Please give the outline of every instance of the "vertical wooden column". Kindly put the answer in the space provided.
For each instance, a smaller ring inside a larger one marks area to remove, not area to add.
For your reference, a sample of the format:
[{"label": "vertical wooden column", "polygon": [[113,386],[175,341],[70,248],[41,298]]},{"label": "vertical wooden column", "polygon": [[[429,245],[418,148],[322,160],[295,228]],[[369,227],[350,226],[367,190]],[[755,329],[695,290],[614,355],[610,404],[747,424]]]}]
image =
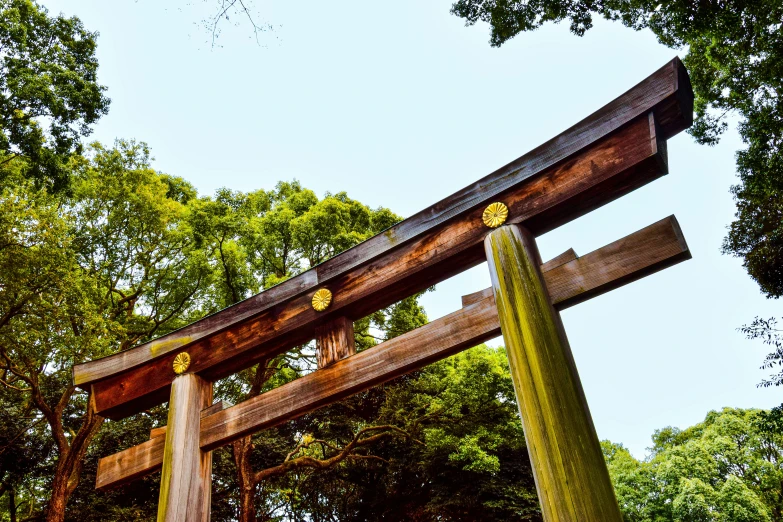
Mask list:
[{"label": "vertical wooden column", "polygon": [[183,374],[175,377],[172,384],[161,480],[157,522],[208,522],[210,518],[212,454],[201,450],[199,445],[201,411],[212,403],[212,384],[194,374]]},{"label": "vertical wooden column", "polygon": [[346,317],[342,316],[316,328],[316,349],[318,368],[323,368],[330,365],[339,360],[352,355],[356,353],[354,334],[353,322]]},{"label": "vertical wooden column", "polygon": [[514,224],[494,229],[485,239],[485,247],[501,326],[544,520],[548,522],[621,522],[622,518],[572,355],[559,314],[552,306],[540,268],[541,262],[534,238],[529,232]]}]

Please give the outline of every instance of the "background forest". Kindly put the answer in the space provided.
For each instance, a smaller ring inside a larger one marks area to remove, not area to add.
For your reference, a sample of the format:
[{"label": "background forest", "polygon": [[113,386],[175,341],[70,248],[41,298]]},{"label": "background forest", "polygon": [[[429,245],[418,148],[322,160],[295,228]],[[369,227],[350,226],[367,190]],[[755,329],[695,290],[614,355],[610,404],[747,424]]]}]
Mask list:
[{"label": "background forest", "polygon": [[[71,384],[71,365],[117,352],[166,333],[269,288],[377,234],[402,219],[387,208],[371,208],[342,192],[320,196],[293,180],[245,193],[226,188],[205,196],[184,178],[156,170],[147,145],[141,141],[88,142],[92,125],[110,109],[105,87],[98,83],[97,36],[75,17],[56,16],[30,0],[0,0],[0,521],[154,520],[159,481],[156,474],[104,494],[93,489],[98,458],[149,439],[150,429],[165,424],[165,405],[116,423],[91,414],[86,394]],[[480,346],[369,391],[215,451],[212,520],[270,521],[275,520],[541,520],[504,349]],[[685,59],[697,93],[695,139],[708,144],[717,143],[729,113],[741,117],[740,133],[746,147],[737,154],[736,216],[723,247],[726,254],[738,256],[766,297],[783,295],[783,139],[781,1],[720,3],[570,2],[502,3],[460,0],[452,11],[470,23],[489,22],[494,46],[549,21],[569,20],[578,36],[591,27],[593,13],[639,29],[651,29],[665,45],[689,49]],[[640,461],[619,443],[603,441],[604,452],[623,512],[629,521],[783,521],[783,410],[726,409],[707,413],[703,422],[683,430],[665,426],[653,434],[649,456]],[[217,383],[216,398],[236,404],[316,369],[314,346],[305,345]],[[428,322],[419,294],[355,322],[356,344],[361,351]],[[745,335],[771,347],[763,367],[772,373],[761,385],[783,384],[783,344],[774,318],[759,318],[743,327]]]}]

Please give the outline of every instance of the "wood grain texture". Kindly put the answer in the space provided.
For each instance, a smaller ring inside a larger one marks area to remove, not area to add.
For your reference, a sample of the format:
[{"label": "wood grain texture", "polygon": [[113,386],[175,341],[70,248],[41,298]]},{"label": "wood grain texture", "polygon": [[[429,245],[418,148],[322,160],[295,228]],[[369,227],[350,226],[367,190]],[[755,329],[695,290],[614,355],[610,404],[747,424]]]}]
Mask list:
[{"label": "wood grain texture", "polygon": [[[232,406],[231,402],[225,401],[219,401],[206,408],[201,411],[200,416],[202,418],[215,412],[225,409]],[[157,437],[166,435],[167,427],[164,425],[156,428],[152,428],[150,432],[150,439]]]},{"label": "wood grain texture", "polygon": [[[304,293],[311,294],[317,286],[325,285],[376,259],[394,251],[407,242],[420,238],[456,218],[472,212],[536,176],[553,168],[603,140],[631,122],[647,114],[654,114],[656,122],[655,140],[662,142],[692,124],[693,95],[687,73],[679,59],[674,59],[624,94],[559,135],[505,166],[365,242],[290,280],[182,329],[128,351],[74,367],[74,384],[87,388],[91,384],[175,351],[239,323],[251,320],[259,314]],[[531,230],[551,228],[560,224],[544,214]],[[594,205],[600,204],[600,194],[593,193]]]},{"label": "wood grain texture", "polygon": [[545,274],[548,290],[552,300],[558,310],[562,310],[683,261],[690,259],[691,254],[675,216],[670,216],[586,255],[549,269]]},{"label": "wood grain texture", "polygon": [[492,288],[490,287],[461,297],[461,301],[462,307],[465,307],[480,301],[492,295]]},{"label": "wood grain texture", "polygon": [[573,248],[569,248],[568,250],[541,265],[542,272],[546,272],[556,267],[571,261],[577,259],[577,255]]},{"label": "wood grain texture", "polygon": [[317,364],[319,369],[330,365],[340,360],[355,354],[356,352],[353,321],[344,316],[341,316],[323,325],[316,327],[315,333]]},{"label": "wood grain texture", "polygon": [[[150,440],[116,454],[118,458],[107,458],[99,459],[95,486],[97,490],[105,490],[125,484],[161,468],[165,443],[165,435],[167,431],[167,425],[151,429]],[[201,419],[205,416],[232,406],[228,401],[220,401],[200,412]]]},{"label": "wood grain texture", "polygon": [[177,376],[172,383],[162,468],[157,522],[208,522],[210,518],[212,462],[211,452],[201,450],[199,442],[199,427],[201,420],[200,412],[212,403],[212,384],[195,374],[183,374]]},{"label": "wood grain texture", "polygon": [[[492,287],[463,297],[463,309],[453,314],[344,360],[324,370],[319,370],[281,387],[276,395],[262,394],[254,404],[231,410],[227,418],[210,422],[221,427],[220,436],[212,435],[209,439],[211,445],[226,444],[235,437],[237,428],[249,433],[287,420],[377,384],[445,357],[457,351],[498,335],[498,323],[491,320],[496,317]],[[669,253],[672,264],[688,258],[689,254],[674,217],[670,217],[584,256],[588,262],[576,264],[565,271],[561,264],[548,262],[541,266],[556,265],[543,274],[552,300],[556,303],[573,301],[581,290],[594,296],[615,287],[604,280],[607,274],[629,282],[651,272],[650,265],[662,266],[666,261],[658,254],[646,256],[639,249]],[[150,441],[99,460],[97,483],[101,489],[130,481],[146,473],[154,471],[161,465],[163,443]],[[464,324],[472,325],[468,339],[450,333]],[[233,423],[228,419],[238,417],[249,410],[259,410],[243,423]],[[566,284],[569,276],[594,283],[595,287]],[[398,346],[411,347],[423,343],[414,350],[418,355],[408,353],[397,355]],[[346,376],[343,385],[356,388],[339,391],[340,371]],[[267,403],[284,402],[270,406],[274,414],[272,418],[266,416]],[[427,339],[437,339],[437,343],[429,347]],[[618,242],[626,249],[616,253]],[[378,377],[378,371],[385,372],[383,377]],[[298,395],[300,389],[305,389],[304,395]],[[401,360],[404,367],[395,366]]]},{"label": "wood grain texture", "polygon": [[565,333],[558,313],[552,305],[543,274],[539,271],[541,263],[533,235],[517,226],[511,224],[492,231],[485,240],[488,263],[513,382],[543,517],[546,522],[578,522],[587,521],[622,522],[622,518]]},{"label": "wood grain texture", "polygon": [[[284,351],[314,338],[316,327],[338,316],[354,319],[362,317],[478,264],[485,259],[482,242],[487,230],[481,219],[482,207],[477,208],[433,229],[361,266],[337,276],[326,286],[333,292],[333,301],[327,314],[315,312],[310,303],[311,295],[307,293],[285,300],[259,313],[251,320],[232,323],[223,330],[200,339],[186,346],[192,360],[190,370],[210,380],[221,378],[253,364],[261,358]],[[523,224],[543,232],[555,223],[564,223],[664,174],[665,161],[648,116],[644,116],[558,165],[504,193],[499,198],[510,208],[509,222]],[[173,374],[169,369],[178,350],[152,358],[146,363],[100,381],[91,386],[97,411],[108,418],[121,418],[165,401]]]}]

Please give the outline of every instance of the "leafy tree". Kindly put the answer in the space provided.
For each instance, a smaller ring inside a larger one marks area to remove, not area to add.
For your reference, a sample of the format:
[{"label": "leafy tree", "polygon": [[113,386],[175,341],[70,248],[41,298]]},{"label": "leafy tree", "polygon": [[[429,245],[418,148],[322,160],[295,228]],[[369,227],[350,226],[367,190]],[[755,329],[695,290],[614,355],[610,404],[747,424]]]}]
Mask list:
[{"label": "leafy tree", "polygon": [[[105,88],[97,83],[98,62],[95,55],[97,34],[86,30],[80,20],[74,17],[50,16],[45,8],[31,0],[0,0],[0,166],[24,157],[23,170],[25,175],[55,190],[65,189],[68,184],[68,159],[70,155],[81,150],[80,139],[90,133],[90,126],[108,111],[109,100],[104,95]],[[5,179],[0,169],[0,182]]]},{"label": "leafy tree", "polygon": [[725,408],[719,412],[711,411],[703,422],[682,431],[675,428],[666,428],[655,433],[650,458],[638,462],[622,445],[606,442],[602,444],[619,502],[626,520],[633,522],[680,520],[712,522],[777,522],[783,519],[783,436],[778,419],[771,418],[771,412]]},{"label": "leafy tree", "polygon": [[491,29],[490,44],[497,47],[522,32],[533,30],[548,22],[569,21],[572,33],[582,36],[592,26],[593,16],[598,15],[637,30],[650,29],[665,46],[687,50],[684,62],[689,69],[695,94],[696,121],[690,132],[700,143],[715,144],[726,127],[725,117],[732,112],[741,117],[740,134],[747,148],[736,153],[740,183],[732,188],[737,204],[736,218],[723,245],[724,252],[741,257],[748,272],[768,297],[783,296],[783,180],[783,29],[783,0],[740,0],[685,2],[677,0],[544,0],[537,1],[457,0],[452,7],[452,13],[465,19],[468,26],[480,21],[489,22]]},{"label": "leafy tree", "polygon": [[48,498],[45,513],[48,521],[63,521],[67,500],[78,485],[87,449],[103,422],[88,406],[88,397],[71,385],[72,364],[110,354],[189,322],[197,311],[194,307],[207,276],[205,258],[195,247],[184,221],[185,204],[167,196],[173,185],[182,185],[151,170],[144,145],[120,142],[113,150],[94,145],[90,158],[73,157],[70,164],[73,174],[73,194],[52,195],[23,176],[23,167],[5,174],[14,182],[4,187],[0,193],[0,385],[19,394],[18,401],[29,423],[46,426],[48,438],[54,446],[50,473],[33,488],[38,497]]}]

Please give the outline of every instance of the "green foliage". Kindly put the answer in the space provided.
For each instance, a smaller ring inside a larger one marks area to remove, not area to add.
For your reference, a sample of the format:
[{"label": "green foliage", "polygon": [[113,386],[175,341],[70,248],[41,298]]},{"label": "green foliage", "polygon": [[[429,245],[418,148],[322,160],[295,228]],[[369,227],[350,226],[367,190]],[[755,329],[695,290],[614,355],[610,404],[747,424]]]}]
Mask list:
[{"label": "green foliage", "polygon": [[677,0],[547,0],[533,1],[511,0],[456,0],[451,12],[465,19],[468,26],[483,20],[491,25],[491,45],[498,47],[521,32],[533,30],[548,22],[570,21],[571,32],[580,36],[591,27],[594,14],[638,30],[650,29],[662,44],[675,48],[688,48],[684,61],[689,71],[695,94],[696,121],[690,132],[700,143],[715,144],[727,126],[723,118],[732,111],[741,117],[740,134],[747,148],[736,153],[740,183],[732,188],[737,204],[736,220],[732,223],[723,247],[725,253],[741,257],[748,272],[768,297],[783,296],[783,145],[783,26],[783,0],[743,0],[684,2]]},{"label": "green foliage", "polygon": [[20,157],[24,158],[24,174],[39,183],[58,191],[68,186],[68,158],[75,152],[81,152],[80,139],[89,134],[91,125],[108,111],[109,100],[104,95],[105,88],[97,83],[96,34],[86,30],[79,19],[74,17],[50,16],[45,8],[30,0],[0,0],[0,135],[0,166]]},{"label": "green foliage", "polygon": [[[748,339],[760,339],[765,344],[773,348],[773,351],[767,355],[760,369],[775,369],[783,366],[783,337],[777,327],[777,322],[775,318],[765,319],[756,317],[750,325],[745,325],[739,330],[746,335]],[[776,372],[778,373],[773,373],[769,379],[763,379],[759,385],[760,387],[779,386],[783,385],[783,368]]]},{"label": "green foliage", "polygon": [[[372,451],[376,459],[352,461],[324,473],[289,478],[286,488],[294,493],[290,514],[291,519],[302,519],[309,514],[315,520],[444,520],[540,520],[540,513],[504,350],[480,346],[431,365],[413,375],[406,376],[372,392],[380,401],[378,408],[369,412],[368,422],[400,426],[410,435],[410,439],[398,437],[386,441]],[[347,402],[345,408],[373,403],[372,397],[362,397],[359,402]],[[333,409],[323,422],[332,423],[341,418]]]},{"label": "green foliage", "polygon": [[682,431],[670,427],[654,433],[650,457],[644,461],[635,460],[622,445],[603,442],[602,446],[624,516],[630,522],[652,522],[676,520],[715,522],[783,521],[783,461],[783,434],[770,419],[770,412],[726,408],[720,412],[710,412],[704,422]]},{"label": "green foliage", "polygon": [[[36,451],[22,467],[30,472],[18,477],[9,470],[2,470],[17,491],[30,491],[29,513],[40,512],[47,499],[66,498],[76,488],[87,447],[100,426],[102,420],[86,411],[87,396],[71,385],[72,364],[101,357],[181,326],[201,313],[197,306],[209,273],[204,254],[196,248],[186,223],[187,209],[181,202],[167,197],[174,178],[162,176],[150,168],[145,145],[120,141],[115,148],[91,147],[89,157],[73,157],[69,163],[73,190],[53,195],[26,177],[22,159],[5,165],[6,184],[0,193],[0,385],[12,394],[3,402],[3,409],[18,408],[19,421],[35,427],[26,433],[42,439],[51,452]],[[35,473],[43,466],[48,468],[41,477]]]}]

